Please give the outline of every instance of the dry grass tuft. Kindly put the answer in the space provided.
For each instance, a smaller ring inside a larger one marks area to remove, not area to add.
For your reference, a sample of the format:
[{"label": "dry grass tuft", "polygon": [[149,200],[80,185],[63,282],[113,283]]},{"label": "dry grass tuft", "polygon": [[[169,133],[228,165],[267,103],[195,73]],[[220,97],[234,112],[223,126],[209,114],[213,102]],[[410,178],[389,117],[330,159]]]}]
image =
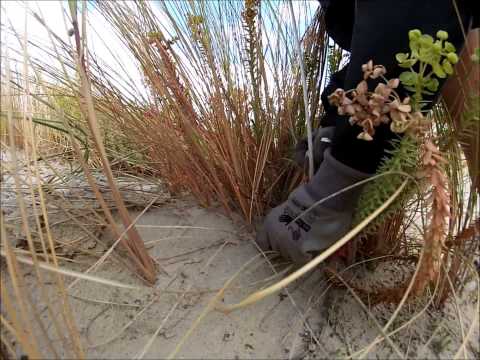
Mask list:
[{"label": "dry grass tuft", "polygon": [[[164,29],[150,5],[143,3],[135,7],[119,6],[106,2],[99,4],[100,9],[122,38],[135,56],[157,101],[127,124],[125,130],[148,147],[148,157],[162,178],[166,179],[174,190],[189,190],[206,206],[213,201],[221,203],[227,211],[239,210],[250,223],[255,216],[263,214],[268,207],[282,199],[299,180],[299,175],[288,159],[296,138],[304,127],[305,118],[297,115],[304,111],[300,101],[300,77],[298,72],[292,73],[291,69],[298,67],[298,59],[289,53],[287,34],[292,30],[285,26],[270,7],[250,0],[243,10],[238,3],[200,4],[183,5],[173,4],[163,5],[162,12],[174,23],[172,35]],[[315,69],[315,74],[310,73],[312,115],[318,114],[318,90],[315,86],[324,74]],[[309,55],[322,61],[326,46],[317,42],[315,46],[309,45]],[[322,33],[325,29],[313,26],[305,38],[311,39]],[[261,35],[267,26],[275,29],[276,39],[266,38]],[[259,15],[261,10],[272,14],[271,23]],[[125,113],[130,110],[118,103],[117,109]],[[235,41],[214,34],[231,34]],[[217,18],[220,14],[226,14],[228,21]]]},{"label": "dry grass tuft", "polygon": [[[35,17],[49,32],[51,45],[41,47],[44,57],[28,54],[28,47],[36,44],[28,40],[28,33],[14,35],[19,42],[22,71],[2,71],[1,155],[9,154],[8,185],[18,204],[15,216],[1,213],[2,264],[7,270],[2,278],[2,350],[12,357],[20,356],[19,349],[32,358],[47,356],[85,357],[69,303],[69,290],[79,279],[127,288],[132,286],[89,275],[110,257],[151,284],[155,281],[156,267],[135,230],[136,219],[130,219],[118,179],[119,174],[152,175],[166,181],[172,192],[188,191],[204,205],[218,202],[230,213],[240,212],[249,224],[285,198],[303,177],[290,159],[295,142],[305,135],[306,120],[317,121],[322,112],[319,100],[321,86],[339,65],[342,54],[329,44],[321,11],[317,13],[301,39],[303,58],[296,56],[292,21],[279,17],[277,3],[250,1],[241,2],[164,2],[157,8],[145,1],[132,4],[104,1],[95,4],[135,58],[144,76],[148,95],[135,92],[128,75],[119,73],[90,54],[86,41],[86,3],[81,3],[81,14],[73,1],[70,15],[64,14],[73,25],[71,44],[50,31],[39,13]],[[470,264],[478,255],[478,133],[478,103],[473,95],[466,100],[461,122],[441,104],[433,109],[434,122],[421,159],[422,180],[396,170],[378,177],[397,176],[400,188],[330,250],[302,269],[233,306],[219,306],[216,301],[230,284],[229,280],[177,345],[176,352],[194,329],[213,307],[229,313],[279,290],[312,269],[361,232],[382,212],[388,213],[366,241],[355,243],[368,245],[358,251],[352,246],[352,264],[362,255],[368,263],[404,261],[417,265],[413,274],[408,273],[408,281],[394,287],[367,288],[342,277],[341,272],[332,271],[332,284],[347,288],[363,306],[387,302],[398,304],[394,314],[380,330],[377,339],[358,353],[365,357],[375,344],[385,340],[404,326],[388,329],[411,296],[429,295],[428,307],[456,298],[466,281]],[[62,213],[61,221],[70,221],[81,236],[68,242],[57,230],[54,211]],[[82,186],[90,188],[88,196],[65,194],[83,172]],[[98,235],[108,226],[116,238],[114,244],[103,244]],[[407,199],[398,200],[408,181],[420,185]],[[25,263],[33,269],[35,286],[23,282]],[[157,200],[150,195],[142,206],[144,214]],[[126,261],[114,249],[121,243],[130,260]],[[101,249],[79,246],[86,240],[103,245]],[[122,227],[113,218],[115,209],[121,212]],[[137,356],[145,355],[155,336]],[[16,350],[7,339],[17,339],[19,346]],[[53,290],[43,285],[48,279],[54,283]],[[41,173],[44,166],[52,171],[48,177]],[[64,275],[75,278],[67,287]],[[397,211],[387,212],[397,200]],[[47,316],[42,314],[39,305],[45,306]],[[78,260],[79,255],[86,256],[86,263]],[[78,265],[82,272],[71,270]],[[36,304],[33,293],[41,300]]]}]

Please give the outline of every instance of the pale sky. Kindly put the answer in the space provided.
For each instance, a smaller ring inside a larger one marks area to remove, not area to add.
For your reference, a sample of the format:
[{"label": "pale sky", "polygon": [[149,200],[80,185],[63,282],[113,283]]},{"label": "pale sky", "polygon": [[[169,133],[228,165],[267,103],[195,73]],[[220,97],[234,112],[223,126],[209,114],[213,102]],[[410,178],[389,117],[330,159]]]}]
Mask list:
[{"label": "pale sky", "polygon": [[[16,30],[22,37],[25,33],[25,19],[28,39],[37,42],[44,44],[49,48],[51,47],[48,33],[40,23],[27,11],[27,7],[43,16],[46,22],[53,32],[67,42],[72,40],[68,37],[61,6],[68,7],[67,3],[56,0],[29,1],[1,0],[2,48],[7,42],[9,46],[20,50],[21,48],[14,36],[5,31],[5,26],[10,27],[10,21]],[[111,27],[93,7],[89,7],[88,16],[89,26],[87,35],[89,49],[101,60],[120,73],[127,73],[132,79],[139,93],[146,94],[142,80],[142,76],[133,57],[118,38]],[[305,16],[300,15],[307,9],[312,15],[318,6],[318,1],[314,0],[305,2],[293,1],[295,17],[299,23],[300,32],[305,29]],[[291,23],[288,3],[281,3],[271,2],[278,7],[278,14],[284,23]],[[162,11],[161,6],[153,5],[154,10],[161,24],[168,30],[169,24],[168,19]],[[41,51],[29,46],[29,53],[33,56],[39,56]],[[69,19],[66,17],[67,27],[69,27]],[[14,53],[9,55],[14,58]],[[4,53],[4,49],[2,49],[2,57]],[[291,51],[295,51],[294,46]]]},{"label": "pale sky", "polygon": [[[62,15],[62,6],[68,6],[66,2],[61,2],[56,0],[28,1],[25,2],[21,1],[10,0],[6,1],[1,1],[2,11],[1,17],[2,27],[2,48],[5,43],[6,38],[8,35],[8,45],[16,49],[21,49],[17,39],[13,36],[4,31],[4,26],[10,27],[10,21],[16,30],[22,37],[25,33],[25,19],[28,39],[35,42],[39,42],[46,45],[46,47],[51,48],[50,42],[47,30],[27,11],[27,7],[37,13],[41,14],[52,31],[65,41],[71,40],[67,34],[64,19]],[[131,77],[140,90],[143,89],[142,78],[133,58],[100,14],[95,9],[89,9],[88,14],[88,20],[90,24],[87,37],[89,49],[93,52],[101,59],[106,62],[115,69],[126,71]],[[33,56],[37,56],[41,54],[39,50],[29,46],[29,53]],[[67,26],[69,26],[69,19],[67,18]],[[14,54],[9,55],[14,59]]]}]

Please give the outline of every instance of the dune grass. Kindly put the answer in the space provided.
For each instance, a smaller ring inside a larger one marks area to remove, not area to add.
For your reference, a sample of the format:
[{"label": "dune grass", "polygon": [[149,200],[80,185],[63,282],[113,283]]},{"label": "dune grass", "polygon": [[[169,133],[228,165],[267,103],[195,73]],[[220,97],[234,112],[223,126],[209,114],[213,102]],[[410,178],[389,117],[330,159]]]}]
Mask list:
[{"label": "dune grass", "polygon": [[[58,178],[83,172],[101,210],[89,209],[89,221],[109,227],[117,240],[98,260],[100,264],[110,256],[149,283],[154,283],[157,268],[147,253],[116,187],[114,172],[154,176],[166,181],[172,193],[189,192],[204,206],[219,202],[228,213],[240,213],[247,223],[252,223],[285,198],[305,176],[291,161],[295,142],[306,135],[306,115],[315,126],[323,111],[319,101],[321,87],[340,65],[342,54],[326,35],[322,12],[309,13],[300,2],[294,3],[302,56],[298,56],[294,23],[287,3],[248,1],[191,2],[181,1],[161,3],[158,8],[147,2],[129,3],[97,2],[98,8],[134,58],[144,76],[147,96],[132,87],[130,77],[89,53],[87,45],[86,4],[81,2],[67,10],[65,15],[73,30],[70,44],[50,31],[50,45],[42,44],[43,56],[29,54],[28,48],[36,44],[25,34],[14,33],[13,41],[18,42],[21,50],[9,49],[20,54],[22,71],[2,70],[2,110],[0,123],[2,149],[13,156],[9,173],[14,177],[15,187],[31,195],[17,192],[22,231],[27,243],[27,250],[18,250],[2,212],[2,257],[8,270],[7,281],[2,277],[2,301],[7,313],[0,318],[9,337],[16,338],[21,348],[29,357],[54,356],[84,357],[81,341],[72,316],[64,275],[116,286],[130,286],[70,270],[61,250],[61,240],[52,235],[49,210],[52,199],[47,194],[63,183],[48,183],[39,174],[42,160],[54,169],[56,159],[70,164],[71,174],[59,174]],[[458,295],[478,251],[479,216],[478,183],[478,96],[469,84],[462,85],[469,96],[460,121],[441,103],[430,114],[435,121],[430,133],[447,161],[444,168],[451,207],[441,249],[441,275],[436,283],[415,283],[415,275],[405,287],[366,293],[346,280],[339,285],[360,293],[359,301],[374,294],[381,301],[396,301],[400,310],[415,286],[427,291],[436,305]],[[380,257],[412,258],[421,266],[429,255],[421,252],[435,207],[425,201],[433,189],[423,178],[415,178],[413,190],[395,200],[405,178],[397,174],[409,170],[400,166],[391,171],[399,182],[379,205],[388,209],[373,221],[375,213],[345,238],[343,243],[364,229],[351,243],[362,249],[351,262]],[[292,274],[272,287],[247,299],[245,303],[225,309],[239,308],[285,286],[289,281],[302,275],[301,271]],[[115,201],[107,204],[93,176],[94,171],[104,172]],[[24,266],[19,263],[32,265],[36,278],[35,290],[22,283]],[[42,318],[29,293],[38,291],[48,312],[48,319]],[[47,268],[55,282],[55,293],[43,286]],[[381,329],[375,343],[388,339],[391,321]],[[62,346],[52,342],[52,335],[45,328],[51,322]],[[127,262],[113,251],[118,243],[129,256]],[[8,64],[12,62],[5,49],[10,45],[2,43],[2,59]],[[113,217],[113,209],[122,213],[122,226],[117,225]],[[5,350],[13,357],[16,353],[2,335]],[[204,315],[216,306],[220,293],[215,296]],[[374,181],[367,190],[375,192],[382,183]],[[30,165],[25,176],[18,175],[24,163]],[[35,211],[33,217],[25,210],[28,200]],[[82,227],[85,236],[96,238],[86,227]],[[324,260],[325,255],[309,265],[309,269]],[[35,18],[48,29],[40,13]],[[374,344],[358,354],[368,355]],[[67,209],[71,220],[79,215]],[[388,179],[388,174],[379,175],[378,179]],[[384,202],[390,197],[394,207]],[[299,19],[312,19],[308,25]],[[63,208],[70,208],[64,199]]]}]

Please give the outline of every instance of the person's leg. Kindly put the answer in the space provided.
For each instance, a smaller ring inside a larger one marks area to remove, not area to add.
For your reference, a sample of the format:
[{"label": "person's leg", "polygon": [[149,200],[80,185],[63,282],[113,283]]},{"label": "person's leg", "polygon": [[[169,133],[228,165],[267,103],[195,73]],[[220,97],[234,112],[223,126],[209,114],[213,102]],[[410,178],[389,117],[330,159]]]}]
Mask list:
[{"label": "person's leg", "polygon": [[[348,119],[336,115],[336,135],[331,149],[326,149],[323,161],[314,176],[291,193],[287,201],[273,209],[267,216],[262,227],[257,234],[257,241],[262,249],[279,251],[282,255],[299,263],[307,261],[316,253],[324,250],[340,239],[350,228],[353,215],[362,187],[358,186],[344,192],[340,191],[350,186],[368,178],[375,172],[393,135],[386,126],[376,130],[374,140],[369,142],[356,139],[362,128],[349,125]],[[438,30],[446,30],[450,35],[450,41],[458,47],[462,45],[462,38],[455,12],[450,0],[397,1],[377,0],[358,0],[356,7],[354,33],[352,39],[351,58],[344,85],[345,89],[354,88],[362,78],[361,65],[372,59],[374,63],[386,66],[390,77],[397,77],[400,71],[395,62],[395,53],[408,51],[408,31],[416,27],[424,33],[435,35]]]},{"label": "person's leg", "polygon": [[[401,52],[409,52],[408,31],[416,28],[427,34],[434,36],[438,30],[446,30],[449,35],[449,41],[453,43],[459,52],[463,44],[463,37],[458,17],[453,4],[453,0],[390,0],[356,0],[355,19],[352,41],[350,61],[344,84],[344,90],[355,88],[363,78],[361,66],[371,60],[376,64],[385,66],[387,70],[386,78],[398,77],[403,70],[399,67],[395,59],[395,54]],[[387,154],[385,150],[391,148],[390,141],[397,136],[391,132],[388,125],[377,127],[373,142],[356,139],[361,130],[359,126],[351,126],[347,117],[337,116],[336,130],[332,146],[332,155],[340,162],[355,169],[368,173],[374,173],[382,160]],[[464,26],[468,28],[468,16],[465,12],[463,1],[457,1]],[[372,90],[376,84],[372,81],[370,85]]]},{"label": "person's leg", "polygon": [[[324,113],[319,122],[319,128],[315,129],[313,133],[313,149],[315,173],[323,160],[323,153],[326,148],[330,146],[337,120],[337,108],[331,105],[328,100],[329,95],[338,88],[343,88],[347,67],[345,67],[332,75],[327,85],[324,89],[321,95],[321,99],[324,110]],[[306,166],[306,155],[308,151],[308,143],[306,138],[302,138],[296,145],[293,158],[296,164],[305,170],[305,173],[308,173]],[[327,142],[323,142],[325,138],[329,140]]]},{"label": "person's leg", "polygon": [[328,100],[328,96],[333,93],[336,89],[340,88],[344,88],[345,84],[345,80],[348,69],[348,65],[333,74],[332,74],[327,85],[324,89],[321,95],[321,99],[324,110],[324,114],[320,120],[320,127],[336,126],[338,116],[336,107],[331,105]]}]

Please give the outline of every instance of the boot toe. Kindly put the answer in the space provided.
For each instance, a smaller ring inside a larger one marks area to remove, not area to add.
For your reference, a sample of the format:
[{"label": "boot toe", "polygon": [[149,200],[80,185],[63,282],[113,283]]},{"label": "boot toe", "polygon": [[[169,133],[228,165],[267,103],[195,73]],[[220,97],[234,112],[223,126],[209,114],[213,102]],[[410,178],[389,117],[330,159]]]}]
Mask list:
[{"label": "boot toe", "polygon": [[271,250],[271,246],[268,238],[268,234],[264,224],[257,229],[256,235],[256,239],[255,240],[260,249],[264,251],[269,251]]},{"label": "boot toe", "polygon": [[287,205],[285,203],[271,210],[264,222],[263,226],[257,234],[257,242],[263,251],[270,250],[278,252],[283,257],[296,263],[303,263],[309,260],[310,256],[303,252],[301,248],[301,241],[295,241],[292,237],[291,229],[283,222],[282,223],[281,218]]}]

